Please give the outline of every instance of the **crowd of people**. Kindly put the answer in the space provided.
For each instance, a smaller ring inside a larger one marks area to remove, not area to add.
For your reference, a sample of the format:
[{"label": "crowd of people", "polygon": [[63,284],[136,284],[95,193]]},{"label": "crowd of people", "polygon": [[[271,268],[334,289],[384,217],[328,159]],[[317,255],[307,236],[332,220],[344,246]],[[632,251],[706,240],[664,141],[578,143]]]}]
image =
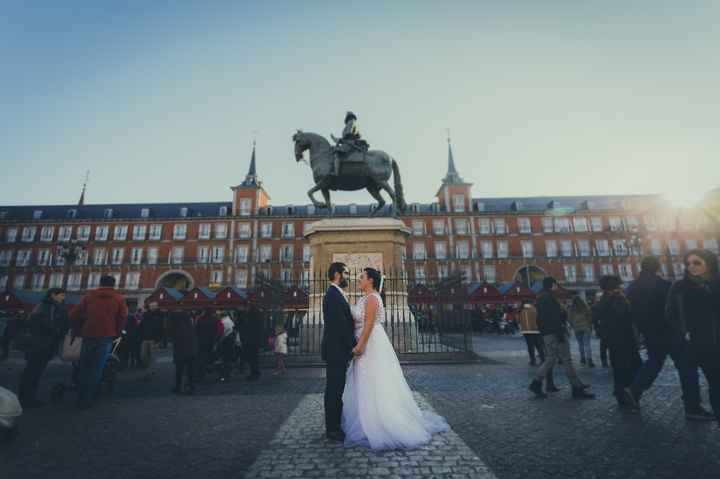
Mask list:
[{"label": "crowd of people", "polygon": [[[572,397],[579,399],[592,399],[596,396],[589,392],[589,387],[580,380],[574,365],[569,343],[570,332],[574,330],[582,365],[594,367],[591,337],[594,332],[600,339],[600,354],[602,366],[612,368],[613,393],[621,410],[638,413],[642,395],[650,388],[670,356],[679,376],[686,417],[690,420],[720,421],[720,292],[720,275],[717,255],[705,250],[692,250],[684,256],[685,276],[672,284],[659,275],[661,266],[657,257],[649,256],[642,259],[640,276],[625,289],[619,276],[605,275],[599,280],[600,292],[590,304],[577,295],[568,304],[557,297],[558,285],[554,278],[548,277],[543,280],[543,289],[535,304],[525,301],[518,314],[520,329],[526,341],[531,365],[537,365],[537,356],[541,364],[529,388],[539,398],[548,398],[548,392],[558,391],[553,381],[553,370],[556,364],[562,365],[572,387]],[[706,380],[713,413],[702,406],[699,375],[701,370]],[[647,359],[643,361],[640,352],[646,350]]]}]

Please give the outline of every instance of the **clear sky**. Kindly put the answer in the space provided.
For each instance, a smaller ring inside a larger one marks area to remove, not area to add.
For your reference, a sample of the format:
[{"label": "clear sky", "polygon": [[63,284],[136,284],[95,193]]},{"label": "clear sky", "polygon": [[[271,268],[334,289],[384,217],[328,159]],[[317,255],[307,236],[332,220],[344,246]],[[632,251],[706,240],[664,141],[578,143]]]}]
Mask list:
[{"label": "clear sky", "polygon": [[[305,191],[312,186],[310,170],[293,159],[291,135],[298,128],[326,135],[340,132],[346,109],[358,113],[360,130],[373,147],[385,150],[399,161],[409,201],[430,202],[445,172],[447,154],[446,129],[450,128],[457,167],[465,180],[474,183],[473,196],[520,196],[580,194],[666,193],[683,202],[720,184],[720,3],[713,1],[570,1],[564,0],[426,1],[236,1],[12,2],[0,3],[0,204],[55,204],[76,202],[86,168],[91,170],[88,203],[127,202],[220,201],[232,198],[228,187],[242,181],[247,170],[253,136],[257,138],[259,174],[275,204],[306,203]],[[371,202],[363,193],[335,193],[336,202]]]}]

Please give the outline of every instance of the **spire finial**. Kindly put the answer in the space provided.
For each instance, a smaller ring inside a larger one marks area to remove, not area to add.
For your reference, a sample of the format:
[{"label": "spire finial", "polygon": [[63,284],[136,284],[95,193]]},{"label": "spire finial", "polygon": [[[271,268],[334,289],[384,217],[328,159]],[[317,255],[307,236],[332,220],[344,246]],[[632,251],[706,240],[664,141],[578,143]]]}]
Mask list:
[{"label": "spire finial", "polygon": [[463,181],[456,169],[454,162],[454,158],[452,148],[450,133],[450,128],[446,129],[448,146],[448,166],[447,173],[444,179],[443,178],[443,183],[448,184],[454,184],[463,183]]},{"label": "spire finial", "polygon": [[[257,186],[258,184],[256,168],[256,140],[253,134],[251,159],[249,169],[245,179],[242,184],[244,186]],[[257,131],[252,131],[254,135]]]},{"label": "spire finial", "polygon": [[79,206],[83,206],[85,202],[85,198],[86,188],[89,181],[89,170],[86,170],[86,172],[84,180],[80,197],[78,204]]}]

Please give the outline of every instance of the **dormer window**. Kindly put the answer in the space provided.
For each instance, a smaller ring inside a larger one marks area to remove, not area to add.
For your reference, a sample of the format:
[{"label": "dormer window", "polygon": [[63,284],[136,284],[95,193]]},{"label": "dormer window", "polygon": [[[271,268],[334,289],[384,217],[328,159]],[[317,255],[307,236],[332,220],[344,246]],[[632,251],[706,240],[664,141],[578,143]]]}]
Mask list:
[{"label": "dormer window", "polygon": [[228,212],[228,208],[225,206],[223,206],[219,208],[219,216],[227,216]]},{"label": "dormer window", "polygon": [[111,208],[109,208],[104,210],[104,215],[103,215],[105,219],[112,219],[113,217],[113,209]]},{"label": "dormer window", "polygon": [[475,207],[476,211],[481,212],[485,211],[485,205],[484,203],[480,201],[476,201],[475,203]]},{"label": "dormer window", "polygon": [[287,215],[293,215],[294,211],[294,208],[292,206],[288,206],[287,209]]},{"label": "dormer window", "polygon": [[181,207],[179,213],[180,217],[187,217],[188,215],[188,208],[186,207]]},{"label": "dormer window", "polygon": [[71,219],[73,219],[77,217],[77,209],[68,209],[66,213],[66,218]]},{"label": "dormer window", "polygon": [[0,211],[0,219],[6,219],[8,214],[8,212],[6,211]]},{"label": "dormer window", "polygon": [[33,212],[33,219],[41,219],[43,216],[43,211],[41,210],[36,210],[34,211]]},{"label": "dormer window", "polygon": [[148,208],[143,208],[140,210],[140,214],[141,218],[148,218],[150,215],[150,209]]},{"label": "dormer window", "polygon": [[314,205],[311,205],[307,206],[307,212],[310,216],[311,215],[315,214],[315,207]]},{"label": "dormer window", "polygon": [[349,213],[352,215],[357,215],[357,205],[353,204],[352,204],[350,205],[349,206]]}]

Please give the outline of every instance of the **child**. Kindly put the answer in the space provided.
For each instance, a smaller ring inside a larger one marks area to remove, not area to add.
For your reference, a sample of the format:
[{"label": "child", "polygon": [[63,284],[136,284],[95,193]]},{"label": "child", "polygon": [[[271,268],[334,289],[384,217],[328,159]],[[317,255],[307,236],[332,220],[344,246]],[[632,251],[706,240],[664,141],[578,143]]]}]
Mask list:
[{"label": "child", "polygon": [[[189,395],[194,394],[194,367],[195,360],[198,354],[198,344],[193,321],[188,313],[179,311],[170,313],[170,319],[174,334],[173,343],[173,358],[175,365],[175,386],[172,390],[173,393],[180,394],[184,392]],[[183,390],[183,376],[188,380]]]},{"label": "child", "polygon": [[276,375],[280,374],[285,375],[286,371],[284,360],[288,352],[287,345],[287,333],[283,326],[276,326],[276,334],[274,340],[274,350],[277,362],[276,369],[274,373]]}]

